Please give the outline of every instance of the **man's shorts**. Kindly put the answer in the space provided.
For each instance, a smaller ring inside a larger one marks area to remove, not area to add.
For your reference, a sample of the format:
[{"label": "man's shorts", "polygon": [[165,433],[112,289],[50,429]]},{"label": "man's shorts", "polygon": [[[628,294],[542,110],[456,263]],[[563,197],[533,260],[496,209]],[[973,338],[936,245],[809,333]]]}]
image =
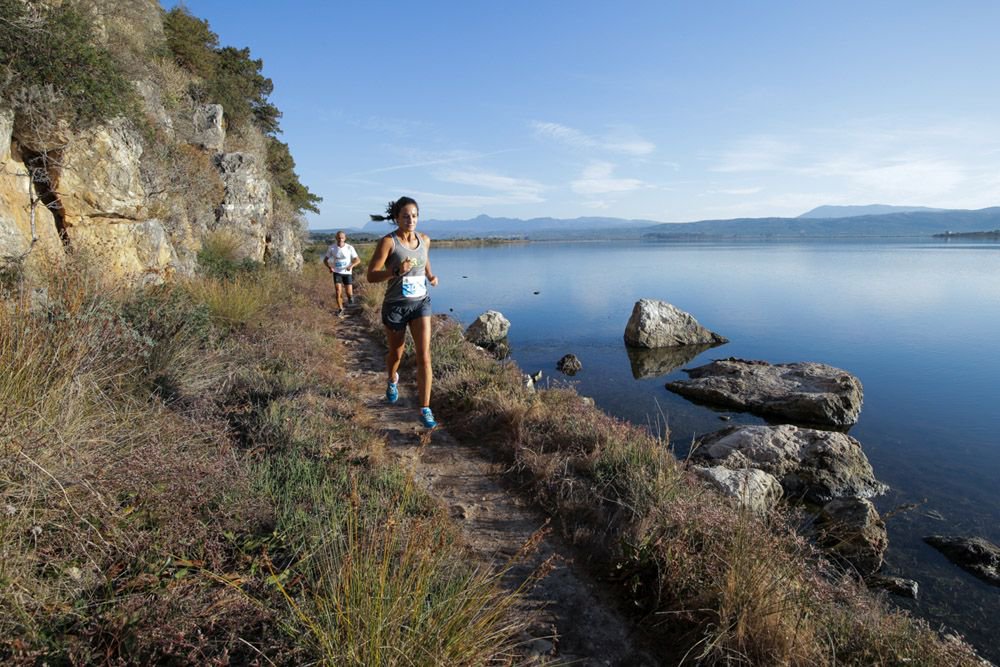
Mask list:
[{"label": "man's shorts", "polygon": [[423,317],[428,317],[432,316],[431,300],[429,295],[421,299],[415,299],[404,301],[398,301],[389,303],[383,302],[381,314],[383,325],[395,331],[403,331],[411,321]]},{"label": "man's shorts", "polygon": [[344,274],[333,272],[334,284],[343,284],[349,286],[353,284],[353,278],[352,274]]}]

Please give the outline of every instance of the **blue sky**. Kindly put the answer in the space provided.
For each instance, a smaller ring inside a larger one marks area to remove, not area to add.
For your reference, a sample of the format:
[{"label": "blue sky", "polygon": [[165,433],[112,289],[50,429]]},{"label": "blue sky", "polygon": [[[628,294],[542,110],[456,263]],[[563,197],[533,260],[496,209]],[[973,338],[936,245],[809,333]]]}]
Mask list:
[{"label": "blue sky", "polygon": [[846,1],[561,2],[534,0],[439,2],[186,0],[190,13],[207,20],[224,45],[250,48],[276,86],[271,99],[283,112],[281,138],[289,143],[302,181],[324,199],[321,215],[309,215],[312,228],[359,227],[389,200],[406,193],[420,201],[422,218],[602,216],[674,221],[751,216],[794,216],[821,204],[887,204],[966,208],[1000,205],[1000,39],[1000,2]]}]

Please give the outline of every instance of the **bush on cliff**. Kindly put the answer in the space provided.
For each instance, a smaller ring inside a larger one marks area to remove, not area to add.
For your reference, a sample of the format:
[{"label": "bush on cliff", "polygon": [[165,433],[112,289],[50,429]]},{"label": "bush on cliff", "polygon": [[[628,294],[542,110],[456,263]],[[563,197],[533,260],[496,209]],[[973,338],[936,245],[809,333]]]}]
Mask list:
[{"label": "bush on cliff", "polygon": [[0,97],[13,107],[20,117],[18,122],[22,124],[54,123],[56,110],[50,106],[58,100],[60,112],[69,112],[67,119],[77,128],[122,115],[134,115],[137,108],[134,90],[109,52],[98,44],[92,22],[68,3],[47,10],[16,0],[0,0],[0,93]]}]

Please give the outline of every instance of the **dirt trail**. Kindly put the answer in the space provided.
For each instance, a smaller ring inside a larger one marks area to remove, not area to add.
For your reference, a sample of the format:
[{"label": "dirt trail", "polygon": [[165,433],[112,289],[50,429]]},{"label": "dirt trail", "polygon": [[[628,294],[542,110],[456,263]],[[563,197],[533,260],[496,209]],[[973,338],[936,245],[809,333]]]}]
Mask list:
[{"label": "dirt trail", "polygon": [[[390,455],[413,471],[415,479],[448,507],[472,549],[485,560],[505,561],[547,524],[544,516],[503,485],[501,467],[484,449],[458,441],[448,433],[446,423],[429,432],[419,424],[414,379],[401,374],[399,402],[389,405],[385,400],[384,347],[369,335],[358,311],[349,311],[345,318],[336,318],[336,336],[343,344],[350,375],[362,385],[365,406],[374,415],[385,434]],[[526,595],[524,613],[533,619],[524,641],[529,664],[570,664],[588,666],[634,666],[657,665],[661,662],[639,647],[643,643],[632,626],[618,611],[606,591],[574,562],[571,550],[550,532],[542,536],[538,548],[511,576],[512,586],[549,559],[550,570]]]}]

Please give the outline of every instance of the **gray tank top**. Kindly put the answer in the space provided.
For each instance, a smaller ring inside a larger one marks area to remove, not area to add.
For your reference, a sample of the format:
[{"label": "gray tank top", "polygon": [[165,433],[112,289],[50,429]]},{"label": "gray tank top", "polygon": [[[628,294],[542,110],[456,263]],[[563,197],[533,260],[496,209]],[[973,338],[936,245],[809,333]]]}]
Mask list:
[{"label": "gray tank top", "polygon": [[423,298],[427,295],[427,285],[425,272],[427,261],[427,248],[421,237],[417,234],[418,244],[415,249],[411,249],[404,245],[394,231],[390,236],[393,241],[393,248],[386,260],[385,267],[391,271],[396,271],[408,257],[414,263],[409,272],[389,280],[384,299],[385,302],[397,302]]}]

